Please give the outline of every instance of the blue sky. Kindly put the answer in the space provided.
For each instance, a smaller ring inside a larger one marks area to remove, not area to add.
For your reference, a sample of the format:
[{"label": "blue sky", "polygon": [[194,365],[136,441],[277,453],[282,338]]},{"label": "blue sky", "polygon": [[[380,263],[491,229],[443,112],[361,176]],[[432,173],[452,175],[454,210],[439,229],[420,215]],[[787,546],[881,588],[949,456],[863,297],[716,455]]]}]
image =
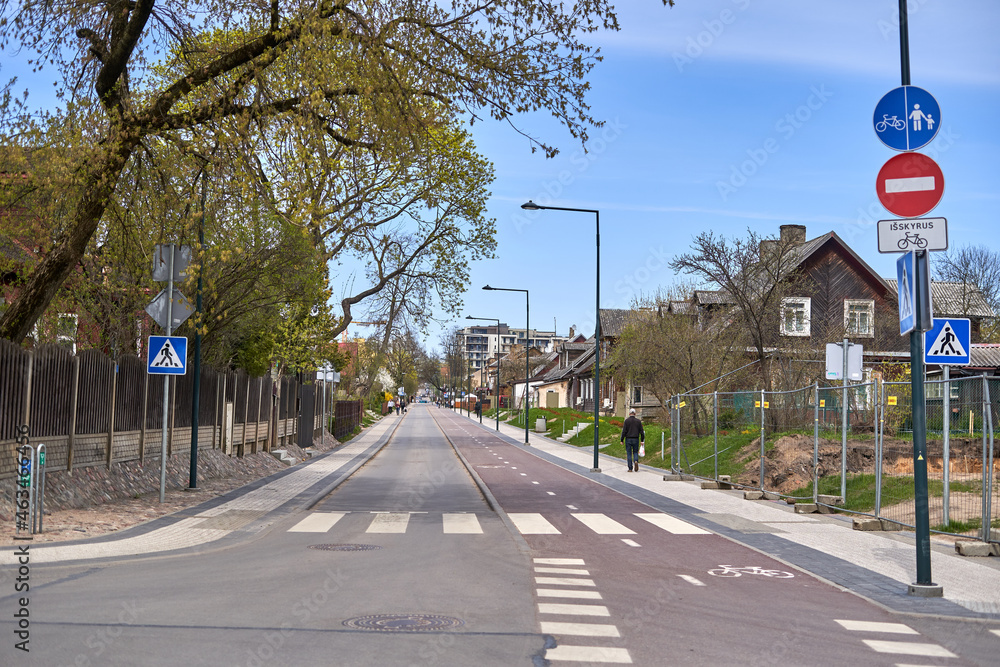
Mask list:
[{"label": "blue sky", "polygon": [[[663,8],[658,0],[620,2],[621,32],[597,36],[605,58],[591,73],[593,114],[609,124],[593,134],[588,155],[545,116],[526,118],[523,123],[563,149],[554,160],[530,153],[528,143],[500,124],[478,124],[472,129],[479,149],[497,168],[488,209],[498,225],[498,259],[474,264],[463,315],[497,317],[514,326],[524,326],[524,295],[480,290],[483,285],[531,289],[531,326],[566,333],[571,324],[588,336],[593,333],[595,297],[595,216],[552,211],[524,212],[519,205],[528,201],[601,211],[601,307],[627,307],[635,297],[684,280],[665,265],[675,254],[687,251],[695,234],[710,230],[728,237],[745,236],[747,228],[776,236],[780,224],[805,224],[809,239],[834,230],[882,277],[894,277],[896,256],[878,253],[876,220],[896,217],[882,209],[874,190],[881,165],[897,153],[878,141],[871,118],[882,95],[901,84],[897,0],[850,0],[841,3],[792,0],[680,0],[674,9]],[[921,151],[938,161],[945,178],[945,196],[930,216],[947,218],[951,248],[980,243],[1000,253],[1000,160],[1000,46],[991,32],[1000,20],[1000,2],[990,0],[910,0],[909,30],[911,83],[929,91],[940,105],[942,122],[936,139]],[[430,331],[427,340],[435,346],[441,333]]]},{"label": "blue sky", "polygon": [[[601,210],[601,306],[625,308],[638,296],[686,280],[666,267],[673,255],[687,251],[695,234],[710,230],[727,237],[745,236],[748,227],[761,234],[777,234],[781,223],[805,224],[809,239],[834,230],[883,277],[894,277],[896,255],[879,255],[875,221],[894,217],[881,207],[874,191],[877,172],[896,153],[879,142],[871,123],[876,103],[901,81],[896,0],[681,0],[670,10],[658,0],[628,0],[619,3],[621,31],[591,36],[605,57],[590,74],[592,112],[608,124],[592,133],[588,153],[546,114],[519,119],[523,127],[561,148],[561,155],[547,160],[505,124],[483,122],[472,127],[478,148],[497,168],[488,213],[497,220],[498,258],[473,265],[464,311],[452,324],[468,325],[464,315],[497,317],[514,326],[524,326],[524,295],[480,290],[483,285],[531,289],[531,326],[566,333],[570,325],[590,336],[594,327],[595,281],[594,219],[590,214],[521,211],[524,201]],[[1000,159],[1000,47],[994,33],[1000,19],[998,0],[910,0],[909,33],[912,84],[928,89],[942,107],[939,136],[922,151],[939,162],[946,182],[943,200],[930,215],[947,217],[951,247],[981,243],[1000,253]],[[49,89],[42,75],[32,87],[32,102],[43,105]],[[0,60],[0,79],[17,73],[17,62]],[[434,327],[425,332],[427,342],[436,348],[443,329]],[[351,333],[369,334],[365,327],[352,327]],[[335,295],[345,287],[335,281]]]}]

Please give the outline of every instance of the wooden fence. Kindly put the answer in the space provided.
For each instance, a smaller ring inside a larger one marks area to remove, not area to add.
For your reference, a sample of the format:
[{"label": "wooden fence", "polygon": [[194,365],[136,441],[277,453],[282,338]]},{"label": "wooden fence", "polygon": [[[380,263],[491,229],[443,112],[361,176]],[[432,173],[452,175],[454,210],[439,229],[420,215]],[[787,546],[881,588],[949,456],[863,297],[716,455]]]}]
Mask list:
[{"label": "wooden fence", "polygon": [[[164,376],[148,376],[145,362],[130,354],[115,361],[98,351],[88,350],[75,355],[59,345],[47,345],[30,351],[0,339],[0,479],[14,476],[16,439],[19,427],[27,423],[31,444],[45,443],[47,470],[62,470],[134,460],[158,459],[162,453]],[[322,396],[327,396],[326,414],[334,414],[333,392],[308,391],[312,410],[301,410],[302,385],[296,377],[252,377],[241,371],[220,371],[202,367],[200,381],[198,448],[223,449],[228,455],[241,456],[295,442],[297,433],[312,424],[313,435],[318,435],[322,426]],[[191,450],[193,373],[169,377],[170,407],[167,420],[167,455]],[[300,425],[301,414],[308,414],[313,418]]]}]

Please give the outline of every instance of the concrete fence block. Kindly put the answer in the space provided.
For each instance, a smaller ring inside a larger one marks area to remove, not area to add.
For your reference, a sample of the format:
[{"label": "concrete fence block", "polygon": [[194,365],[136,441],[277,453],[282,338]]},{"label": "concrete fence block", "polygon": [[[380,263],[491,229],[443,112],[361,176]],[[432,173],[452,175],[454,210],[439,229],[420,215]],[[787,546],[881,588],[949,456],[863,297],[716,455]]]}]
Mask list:
[{"label": "concrete fence block", "polygon": [[816,513],[818,509],[817,505],[812,503],[799,503],[794,506],[794,510],[796,514]]},{"label": "concrete fence block", "polygon": [[853,529],[860,531],[882,531],[882,523],[879,519],[870,517],[859,517],[853,519]]},{"label": "concrete fence block", "polygon": [[744,499],[749,500],[759,500],[763,499],[765,494],[763,492],[754,490],[748,490],[744,492]]}]

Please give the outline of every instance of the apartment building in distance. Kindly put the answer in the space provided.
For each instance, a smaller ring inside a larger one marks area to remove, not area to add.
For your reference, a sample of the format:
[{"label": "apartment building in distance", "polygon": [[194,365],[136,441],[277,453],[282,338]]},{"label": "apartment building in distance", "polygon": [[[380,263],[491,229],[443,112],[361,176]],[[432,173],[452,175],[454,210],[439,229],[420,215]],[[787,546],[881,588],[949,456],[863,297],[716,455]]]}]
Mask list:
[{"label": "apartment building in distance", "polygon": [[542,331],[534,329],[527,331],[523,328],[513,328],[504,323],[498,325],[476,325],[463,328],[459,332],[464,342],[463,346],[471,367],[477,369],[487,366],[497,355],[498,348],[501,357],[508,354],[514,346],[524,346],[527,340],[527,345],[545,353],[554,351],[560,343],[567,341],[570,337],[557,335],[555,331]]}]

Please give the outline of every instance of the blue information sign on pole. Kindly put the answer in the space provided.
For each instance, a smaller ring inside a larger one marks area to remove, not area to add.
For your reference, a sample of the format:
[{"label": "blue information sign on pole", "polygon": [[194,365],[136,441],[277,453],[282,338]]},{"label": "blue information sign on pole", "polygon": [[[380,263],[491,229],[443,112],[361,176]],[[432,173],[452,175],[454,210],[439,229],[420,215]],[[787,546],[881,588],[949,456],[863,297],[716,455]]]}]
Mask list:
[{"label": "blue information sign on pole", "polygon": [[959,318],[935,318],[931,329],[924,333],[925,363],[940,365],[970,365],[971,339],[971,328],[969,319]]},{"label": "blue information sign on pole", "polygon": [[171,374],[182,375],[186,374],[186,358],[187,338],[176,336],[150,336],[147,348],[147,374]]},{"label": "blue information sign on pole", "polygon": [[888,147],[898,151],[915,151],[926,145],[934,138],[940,127],[941,119],[940,107],[934,97],[924,89],[914,86],[900,86],[885,94],[876,106],[873,119],[874,129],[879,139]]},{"label": "blue information sign on pole", "polygon": [[897,261],[897,277],[900,335],[904,335],[912,331],[916,325],[916,284],[916,270],[915,252],[911,251],[901,255]]}]

